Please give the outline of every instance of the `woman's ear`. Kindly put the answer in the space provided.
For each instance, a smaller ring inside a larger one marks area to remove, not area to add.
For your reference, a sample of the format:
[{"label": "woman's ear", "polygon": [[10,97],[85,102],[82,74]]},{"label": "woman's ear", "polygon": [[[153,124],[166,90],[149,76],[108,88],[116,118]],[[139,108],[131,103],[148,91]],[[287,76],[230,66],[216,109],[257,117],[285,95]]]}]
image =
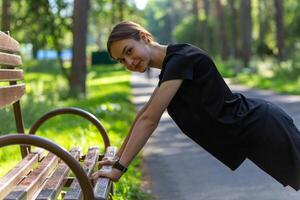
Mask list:
[{"label": "woman's ear", "polygon": [[141,40],[142,40],[147,43],[150,43],[150,39],[148,37],[144,32],[140,32],[139,35]]}]

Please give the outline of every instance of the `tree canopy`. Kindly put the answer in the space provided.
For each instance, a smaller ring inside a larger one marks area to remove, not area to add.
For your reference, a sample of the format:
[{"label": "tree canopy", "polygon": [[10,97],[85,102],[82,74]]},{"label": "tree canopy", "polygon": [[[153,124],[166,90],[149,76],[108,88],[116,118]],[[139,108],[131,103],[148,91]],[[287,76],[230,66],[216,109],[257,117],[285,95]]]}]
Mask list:
[{"label": "tree canopy", "polygon": [[[200,47],[215,56],[219,56],[223,59],[239,59],[243,61],[244,67],[248,67],[251,58],[256,56],[260,57],[271,56],[280,60],[292,59],[299,57],[300,45],[299,37],[300,33],[300,13],[296,11],[300,10],[300,2],[292,0],[240,0],[236,1],[230,0],[149,0],[144,10],[138,10],[135,0],[89,0],[89,6],[87,12],[86,24],[87,28],[86,37],[79,37],[78,41],[74,39],[74,27],[77,23],[81,23],[82,18],[76,18],[74,10],[77,1],[83,7],[83,1],[75,0],[1,0],[1,31],[9,30],[13,36],[24,44],[30,45],[32,50],[32,57],[36,58],[38,50],[45,49],[53,49],[60,55],[64,49],[72,49],[76,43],[86,39],[86,45],[87,58],[89,58],[91,51],[106,50],[106,39],[113,25],[121,20],[132,20],[145,26],[155,37],[160,42],[166,44],[180,42],[191,43]],[[69,79],[71,70],[65,63],[59,55],[58,60],[60,64],[62,73]],[[76,59],[71,67],[75,66]],[[80,66],[86,68],[85,64]]]}]

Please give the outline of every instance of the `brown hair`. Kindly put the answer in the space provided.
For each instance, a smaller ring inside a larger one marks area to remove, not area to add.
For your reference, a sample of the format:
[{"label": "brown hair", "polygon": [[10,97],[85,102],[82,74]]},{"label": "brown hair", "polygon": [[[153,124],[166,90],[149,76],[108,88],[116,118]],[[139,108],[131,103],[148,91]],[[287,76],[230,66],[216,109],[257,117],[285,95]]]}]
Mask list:
[{"label": "brown hair", "polygon": [[113,42],[125,39],[133,39],[138,41],[141,39],[139,34],[142,32],[145,33],[145,34],[147,38],[150,42],[154,42],[155,40],[151,33],[148,32],[145,28],[138,24],[134,22],[130,21],[124,21],[115,25],[112,30],[108,38],[107,45],[107,49],[110,56],[111,56],[111,49],[110,49]]}]

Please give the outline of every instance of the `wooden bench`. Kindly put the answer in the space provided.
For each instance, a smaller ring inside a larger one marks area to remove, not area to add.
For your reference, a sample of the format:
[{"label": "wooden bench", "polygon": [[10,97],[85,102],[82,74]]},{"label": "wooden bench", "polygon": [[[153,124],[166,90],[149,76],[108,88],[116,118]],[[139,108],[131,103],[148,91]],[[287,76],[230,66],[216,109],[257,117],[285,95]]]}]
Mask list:
[{"label": "wooden bench", "polygon": [[[20,48],[19,43],[7,34],[0,32],[0,109],[12,105],[17,129],[17,134],[5,134],[1,133],[0,140],[0,147],[4,147],[10,145],[20,145],[22,160],[4,176],[0,178],[0,199],[10,200],[25,199],[55,199],[60,198],[69,200],[72,199],[84,199],[89,200],[96,199],[111,199],[112,183],[109,179],[103,178],[99,178],[93,187],[89,177],[94,171],[97,166],[97,162],[105,156],[109,158],[113,158],[116,152],[116,147],[110,147],[109,139],[104,128],[98,119],[91,114],[78,108],[61,108],[48,112],[35,122],[31,128],[29,134],[25,134],[20,103],[20,99],[25,93],[25,85],[22,81],[24,76],[21,57],[19,53]],[[40,126],[49,119],[62,114],[70,114],[79,116],[91,122],[97,128],[104,143],[105,155],[99,153],[99,147],[89,147],[87,154],[82,154],[80,147],[75,147],[68,151],[48,139],[34,135]],[[40,147],[32,151],[30,146]],[[111,166],[104,166],[105,170],[110,170]]]}]

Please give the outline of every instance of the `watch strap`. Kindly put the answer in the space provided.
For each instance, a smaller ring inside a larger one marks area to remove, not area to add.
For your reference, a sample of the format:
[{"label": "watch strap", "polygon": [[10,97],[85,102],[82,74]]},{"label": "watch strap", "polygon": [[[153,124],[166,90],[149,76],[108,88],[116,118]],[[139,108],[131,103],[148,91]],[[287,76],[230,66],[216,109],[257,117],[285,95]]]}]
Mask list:
[{"label": "watch strap", "polygon": [[127,168],[121,164],[120,165],[119,159],[117,160],[116,161],[112,166],[112,168],[118,169],[119,170],[123,173],[125,173],[127,170]]}]

